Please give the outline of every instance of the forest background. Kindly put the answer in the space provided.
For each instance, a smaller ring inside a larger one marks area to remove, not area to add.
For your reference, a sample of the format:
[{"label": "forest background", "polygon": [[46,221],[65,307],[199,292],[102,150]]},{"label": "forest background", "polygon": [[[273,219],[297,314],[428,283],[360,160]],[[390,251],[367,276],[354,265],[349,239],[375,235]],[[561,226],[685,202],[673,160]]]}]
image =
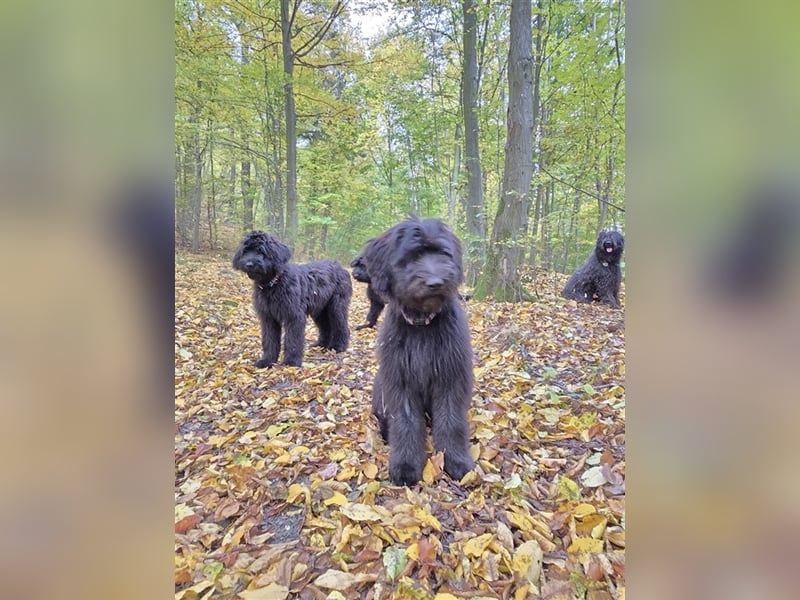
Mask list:
[{"label": "forest background", "polygon": [[467,251],[467,280],[483,297],[491,289],[496,299],[522,300],[518,274],[526,266],[567,273],[586,258],[600,229],[623,229],[625,176],[624,3],[615,0],[590,2],[554,0],[507,3],[477,0],[450,1],[218,0],[178,0],[176,7],[176,241],[191,251],[234,248],[244,231],[261,228],[286,241],[299,261],[325,257],[348,263],[368,239],[410,214],[445,219],[461,238]]}]

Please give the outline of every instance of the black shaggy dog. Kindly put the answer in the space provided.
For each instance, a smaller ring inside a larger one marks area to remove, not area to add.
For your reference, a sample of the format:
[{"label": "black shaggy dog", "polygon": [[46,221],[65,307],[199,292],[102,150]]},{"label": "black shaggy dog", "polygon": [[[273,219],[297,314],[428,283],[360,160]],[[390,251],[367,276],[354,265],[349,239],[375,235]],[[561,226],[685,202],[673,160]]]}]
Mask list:
[{"label": "black shaggy dog", "polygon": [[326,260],[304,264],[290,264],[291,250],[275,238],[261,231],[253,231],[245,236],[232,261],[233,267],[246,273],[253,281],[253,301],[261,326],[263,356],[255,363],[257,367],[267,367],[277,362],[281,341],[281,334],[284,329],[284,364],[298,366],[302,365],[305,337],[306,315],[311,316],[319,330],[318,346],[340,352],[347,349],[350,336],[347,317],[352,291],[352,285],[349,273],[336,261]]},{"label": "black shaggy dog", "polygon": [[412,485],[419,481],[426,459],[426,418],[430,418],[434,450],[444,452],[444,469],[452,478],[459,480],[475,466],[468,452],[469,428],[467,414],[473,391],[472,353],[466,317],[459,300],[458,287],[463,280],[462,253],[459,241],[441,221],[409,219],[396,225],[368,243],[364,252],[364,259],[372,285],[379,296],[387,301],[387,309],[378,339],[379,368],[375,378],[373,392],[373,410],[378,419],[382,436],[391,446],[389,472],[391,481],[398,485]]},{"label": "black shaggy dog", "polygon": [[620,308],[619,297],[621,274],[619,263],[624,247],[624,237],[616,231],[602,231],[598,236],[595,249],[583,266],[576,270],[570,278],[562,291],[562,297],[588,303],[594,300],[605,303],[614,308]]},{"label": "black shaggy dog", "polygon": [[376,292],[371,284],[371,280],[367,271],[363,255],[359,253],[350,264],[352,271],[353,278],[360,282],[368,284],[366,292],[370,305],[366,319],[366,323],[355,327],[356,330],[375,327],[378,319],[386,304],[380,296]]}]

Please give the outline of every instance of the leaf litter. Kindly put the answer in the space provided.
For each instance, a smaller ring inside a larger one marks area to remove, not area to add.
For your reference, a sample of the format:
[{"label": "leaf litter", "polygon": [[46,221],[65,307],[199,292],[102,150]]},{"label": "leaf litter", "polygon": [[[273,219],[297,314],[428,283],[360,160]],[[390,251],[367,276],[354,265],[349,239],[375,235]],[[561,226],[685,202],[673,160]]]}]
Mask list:
[{"label": "leaf litter", "polygon": [[317,332],[309,320],[303,367],[254,368],[260,349],[259,326],[251,304],[249,281],[231,268],[226,257],[178,255],[176,261],[175,599],[215,598],[276,599],[503,598],[600,599],[624,598],[625,491],[624,313],[599,305],[580,305],[557,296],[564,277],[532,271],[525,280],[538,301],[518,304],[467,301],[474,356],[475,390],[470,416],[476,470],[457,483],[444,474],[442,454],[430,452],[421,483],[409,489],[388,483],[388,450],[371,415],[371,386],[376,367],[374,330],[353,330],[368,311],[364,284],[355,283],[350,315],[353,329],[349,351],[337,354],[311,347]]}]

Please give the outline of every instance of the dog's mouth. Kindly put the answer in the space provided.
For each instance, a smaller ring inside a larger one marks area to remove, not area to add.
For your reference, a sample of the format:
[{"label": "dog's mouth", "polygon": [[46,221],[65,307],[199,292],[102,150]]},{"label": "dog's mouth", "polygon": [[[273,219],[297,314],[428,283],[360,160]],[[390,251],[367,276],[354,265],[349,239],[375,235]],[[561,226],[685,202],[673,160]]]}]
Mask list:
[{"label": "dog's mouth", "polygon": [[604,248],[607,254],[608,253],[612,253],[614,250],[614,246],[612,242],[605,242],[604,244]]}]

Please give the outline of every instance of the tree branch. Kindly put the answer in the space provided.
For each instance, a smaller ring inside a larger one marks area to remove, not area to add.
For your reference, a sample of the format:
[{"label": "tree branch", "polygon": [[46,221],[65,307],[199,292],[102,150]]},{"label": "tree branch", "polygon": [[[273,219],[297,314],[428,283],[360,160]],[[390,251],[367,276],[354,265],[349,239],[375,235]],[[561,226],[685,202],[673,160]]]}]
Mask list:
[{"label": "tree branch", "polygon": [[563,184],[580,193],[584,194],[608,205],[609,206],[614,208],[619,211],[624,213],[625,209],[596,194],[583,189],[567,181],[556,176],[540,165],[539,169],[551,178]]}]

